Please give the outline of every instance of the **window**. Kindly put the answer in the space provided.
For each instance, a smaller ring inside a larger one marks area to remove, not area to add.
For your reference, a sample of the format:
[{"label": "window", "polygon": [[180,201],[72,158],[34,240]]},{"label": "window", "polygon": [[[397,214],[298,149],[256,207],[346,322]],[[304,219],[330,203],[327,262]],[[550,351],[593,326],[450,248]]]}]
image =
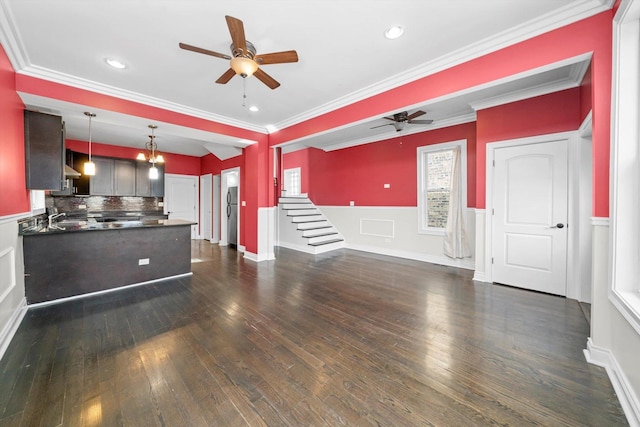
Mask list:
[{"label": "window", "polygon": [[640,188],[640,157],[638,151],[640,136],[637,120],[640,104],[640,0],[622,2],[614,20],[614,42],[612,104],[611,125],[612,125],[611,156],[611,288],[608,297],[636,331],[640,334],[640,282],[637,277],[640,272],[640,225],[638,221],[640,210],[637,199]]},{"label": "window", "polygon": [[417,151],[418,171],[418,199],[419,221],[419,232],[426,234],[442,234],[446,225],[449,205],[449,198],[453,155],[453,151],[456,147],[460,147],[461,155],[461,163],[463,200],[466,200],[466,140],[457,141],[420,147]]},{"label": "window", "polygon": [[286,196],[293,196],[301,194],[301,167],[296,167],[298,168],[286,169],[284,171],[284,188]]}]

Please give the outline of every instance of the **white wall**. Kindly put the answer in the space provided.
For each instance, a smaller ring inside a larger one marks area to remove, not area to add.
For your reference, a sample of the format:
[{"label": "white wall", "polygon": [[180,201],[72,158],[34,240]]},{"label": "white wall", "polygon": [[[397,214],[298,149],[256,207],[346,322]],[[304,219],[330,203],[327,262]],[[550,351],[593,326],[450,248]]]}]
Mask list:
[{"label": "white wall", "polygon": [[[344,236],[347,248],[393,256],[470,269],[474,268],[474,257],[461,260],[448,258],[443,251],[443,235],[418,234],[418,207],[379,207],[317,206],[339,232]],[[475,210],[468,208],[466,217],[467,231],[473,253],[475,246]]]},{"label": "white wall", "polygon": [[22,238],[18,236],[18,225],[16,220],[0,220],[0,358],[4,353],[26,311],[25,289],[24,282],[24,268],[22,242]]}]

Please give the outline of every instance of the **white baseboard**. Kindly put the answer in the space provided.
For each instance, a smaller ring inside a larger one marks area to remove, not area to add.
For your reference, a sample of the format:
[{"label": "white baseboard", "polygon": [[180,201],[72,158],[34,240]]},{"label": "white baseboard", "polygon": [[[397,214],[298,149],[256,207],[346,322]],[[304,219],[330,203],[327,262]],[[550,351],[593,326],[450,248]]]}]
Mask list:
[{"label": "white baseboard", "polygon": [[260,262],[272,260],[275,260],[275,252],[271,251],[265,254],[259,255],[248,251],[244,251],[244,259],[246,259],[255,262]]},{"label": "white baseboard", "polygon": [[24,297],[16,309],[15,309],[6,325],[0,333],[0,358],[1,360],[24,317],[27,312],[27,305],[26,300]]},{"label": "white baseboard", "polygon": [[487,282],[486,276],[484,272],[480,272],[476,271],[475,270],[473,280],[476,281],[483,282]]},{"label": "white baseboard", "polygon": [[471,270],[475,270],[475,262],[470,258],[458,259],[454,259],[444,256],[438,256],[405,251],[401,251],[393,249],[387,249],[363,245],[356,245],[347,243],[345,248],[356,250],[390,256],[426,262],[441,265],[466,269]]},{"label": "white baseboard", "polygon": [[279,243],[278,241],[278,246],[310,254],[315,254],[315,253],[311,247],[307,245],[299,245],[287,242],[284,242],[280,241]]},{"label": "white baseboard", "polygon": [[631,427],[640,427],[640,402],[632,389],[626,376],[619,365],[614,355],[608,349],[596,346],[592,343],[591,338],[588,338],[587,347],[584,351],[585,359],[590,363],[605,368],[623,410]]}]

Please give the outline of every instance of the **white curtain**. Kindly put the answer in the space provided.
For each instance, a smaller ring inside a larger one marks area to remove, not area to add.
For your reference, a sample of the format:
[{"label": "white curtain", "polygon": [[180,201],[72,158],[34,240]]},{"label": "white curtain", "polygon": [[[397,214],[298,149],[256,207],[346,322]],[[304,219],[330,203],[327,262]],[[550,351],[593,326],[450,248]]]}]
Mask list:
[{"label": "white curtain", "polygon": [[451,178],[450,179],[450,195],[447,220],[445,229],[444,250],[445,255],[454,258],[463,258],[471,256],[471,252],[464,219],[464,210],[465,202],[462,198],[463,194],[461,190],[461,152],[460,147],[456,147],[453,152]]}]

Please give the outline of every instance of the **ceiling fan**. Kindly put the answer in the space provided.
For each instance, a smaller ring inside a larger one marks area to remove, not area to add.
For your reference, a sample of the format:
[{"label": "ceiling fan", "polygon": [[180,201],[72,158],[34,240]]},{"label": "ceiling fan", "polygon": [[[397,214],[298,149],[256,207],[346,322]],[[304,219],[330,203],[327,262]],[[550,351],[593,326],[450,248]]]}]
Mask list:
[{"label": "ceiling fan", "polygon": [[298,62],[297,52],[293,50],[271,53],[261,54],[257,54],[255,46],[245,38],[243,22],[236,18],[229,16],[225,16],[231,37],[232,43],[230,47],[231,55],[224,54],[190,45],[180,42],[179,47],[183,49],[224,59],[230,60],[230,68],[216,80],[216,83],[225,84],[236,74],[244,78],[249,77],[253,75],[270,88],[275,89],[281,84],[259,68],[262,65]]},{"label": "ceiling fan", "polygon": [[390,120],[394,123],[388,123],[381,125],[372,127],[371,129],[379,128],[384,126],[391,125],[395,127],[396,131],[400,131],[404,129],[407,124],[422,124],[424,125],[433,123],[433,120],[429,119],[423,120],[413,120],[427,113],[423,111],[419,110],[409,115],[407,111],[400,112],[395,114],[391,117],[384,117],[384,119]]}]

